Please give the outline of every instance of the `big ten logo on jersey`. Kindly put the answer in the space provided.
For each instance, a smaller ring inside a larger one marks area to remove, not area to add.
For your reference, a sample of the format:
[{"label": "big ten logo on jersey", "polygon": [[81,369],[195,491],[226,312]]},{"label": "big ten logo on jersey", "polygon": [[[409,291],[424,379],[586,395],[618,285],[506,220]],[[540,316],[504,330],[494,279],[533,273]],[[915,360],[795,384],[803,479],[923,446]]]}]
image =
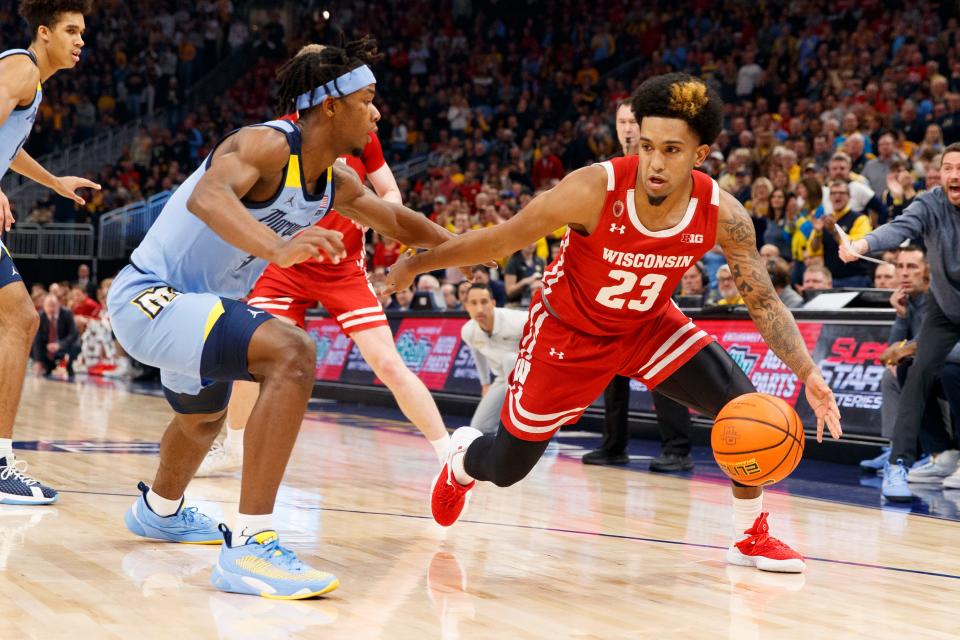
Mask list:
[{"label": "big ten logo on jersey", "polygon": [[180,294],[176,291],[169,287],[153,287],[139,293],[130,302],[136,306],[151,319],[153,319]]},{"label": "big ten logo on jersey", "polygon": [[702,234],[685,233],[681,235],[681,243],[692,244],[704,244],[704,235]]}]

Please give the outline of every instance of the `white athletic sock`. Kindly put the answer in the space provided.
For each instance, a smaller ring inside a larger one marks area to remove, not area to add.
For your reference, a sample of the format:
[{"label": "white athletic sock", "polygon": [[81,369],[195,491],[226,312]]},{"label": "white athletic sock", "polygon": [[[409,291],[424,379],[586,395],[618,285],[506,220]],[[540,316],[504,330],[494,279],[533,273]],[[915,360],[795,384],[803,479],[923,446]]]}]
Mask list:
[{"label": "white athletic sock", "polygon": [[241,452],[243,451],[244,428],[242,427],[238,429],[232,428],[228,425],[226,430],[225,447],[229,450]]},{"label": "white athletic sock", "polygon": [[743,499],[733,498],[733,538],[734,542],[739,542],[745,538],[744,532],[752,527],[755,521],[759,516],[762,511],[763,494],[753,499]]},{"label": "white athletic sock", "polygon": [[274,530],[273,519],[273,514],[250,515],[238,513],[235,522],[234,530],[237,541],[234,546],[241,544],[245,544],[249,541],[250,537],[267,530]]},{"label": "white athletic sock", "polygon": [[442,463],[445,462],[448,454],[450,438],[449,433],[444,433],[443,437],[429,441],[431,445],[434,449],[437,456],[438,461]]},{"label": "white athletic sock", "polygon": [[178,510],[182,502],[182,497],[174,500],[164,498],[150,489],[146,496],[147,503],[151,510],[157,515],[161,517],[168,517],[175,514]]},{"label": "white athletic sock", "polygon": [[455,453],[450,460],[451,469],[455,480],[462,485],[467,485],[475,479],[465,471],[464,463],[466,451],[466,448],[464,451]]},{"label": "white athletic sock", "polygon": [[13,454],[12,447],[12,438],[0,438],[0,458],[5,458],[9,457]]}]

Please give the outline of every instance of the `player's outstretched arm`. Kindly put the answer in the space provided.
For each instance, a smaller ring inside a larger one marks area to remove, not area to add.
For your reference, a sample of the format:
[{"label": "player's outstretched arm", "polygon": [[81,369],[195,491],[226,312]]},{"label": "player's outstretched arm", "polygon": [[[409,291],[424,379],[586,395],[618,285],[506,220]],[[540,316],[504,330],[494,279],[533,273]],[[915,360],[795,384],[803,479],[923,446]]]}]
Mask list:
[{"label": "player's outstretched arm", "polygon": [[382,199],[360,183],[359,178],[353,170],[346,166],[334,163],[335,199],[334,205],[338,212],[364,225],[372,228],[379,233],[412,247],[428,248],[437,246],[453,237],[452,233],[431,221],[427,217],[400,204]]},{"label": "player's outstretched arm", "polygon": [[36,182],[49,188],[61,196],[74,201],[77,205],[82,206],[86,204],[86,200],[75,192],[79,189],[86,188],[99,190],[102,186],[85,178],[74,176],[55,176],[48,171],[22,148],[11,163],[10,168],[20,174]]},{"label": "player's outstretched arm", "polygon": [[600,166],[590,166],[571,173],[552,189],[537,196],[512,218],[498,225],[460,235],[427,252],[401,258],[391,269],[387,279],[387,292],[407,288],[418,274],[448,267],[480,264],[509,255],[535,242],[549,233],[567,224],[591,233],[606,196],[606,173]]},{"label": "player's outstretched arm", "polygon": [[739,202],[730,194],[722,191],[718,225],[717,239],[726,257],[738,289],[758,330],[775,353],[805,384],[807,399],[817,415],[817,439],[821,441],[825,422],[833,438],[839,438],[842,433],[839,410],[832,392],[808,352],[793,316],[780,299],[773,286],[765,266],[757,250],[755,232],[751,218]]},{"label": "player's outstretched arm", "polygon": [[263,178],[280,176],[289,159],[289,146],[283,134],[266,127],[244,128],[228,138],[215,153],[209,168],[196,185],[187,203],[188,209],[228,243],[253,255],[285,267],[313,258],[324,259],[324,253],[335,263],[345,255],[340,232],[311,227],[286,241],[251,217],[240,200]]}]

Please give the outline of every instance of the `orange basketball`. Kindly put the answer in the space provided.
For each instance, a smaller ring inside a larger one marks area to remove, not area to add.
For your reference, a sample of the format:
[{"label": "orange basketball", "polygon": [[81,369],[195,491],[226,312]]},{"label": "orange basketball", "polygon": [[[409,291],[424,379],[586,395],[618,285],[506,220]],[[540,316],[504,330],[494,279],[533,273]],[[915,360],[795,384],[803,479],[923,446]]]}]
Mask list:
[{"label": "orange basketball", "polygon": [[749,393],[736,398],[728,403],[717,416],[711,434],[711,443],[715,460],[723,471],[732,479],[742,484],[753,486],[773,484],[787,477],[796,467],[802,458],[804,447],[804,432],[799,417],[792,407],[780,398],[761,393]]}]

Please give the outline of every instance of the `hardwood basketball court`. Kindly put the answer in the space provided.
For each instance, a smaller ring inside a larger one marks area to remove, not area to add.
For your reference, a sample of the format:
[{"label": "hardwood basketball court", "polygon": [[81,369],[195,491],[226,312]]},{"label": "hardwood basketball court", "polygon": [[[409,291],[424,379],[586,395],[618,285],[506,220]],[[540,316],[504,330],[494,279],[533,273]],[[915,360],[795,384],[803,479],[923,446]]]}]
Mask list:
[{"label": "hardwood basketball court", "polygon": [[[462,521],[445,531],[429,515],[428,488],[437,466],[431,449],[408,424],[325,403],[310,408],[277,503],[276,519],[282,542],[316,567],[336,573],[342,586],[324,599],[286,602],[218,592],[208,582],[219,548],[148,542],[127,532],[122,521],[140,479],[151,481],[156,464],[156,444],[171,415],[163,398],[132,393],[113,383],[67,383],[29,378],[17,424],[18,452],[47,483],[61,490],[60,503],[49,507],[0,506],[0,590],[5,594],[0,638],[399,638],[737,638],[955,638],[960,630],[956,595],[960,586],[959,524],[950,520],[769,492],[765,501],[774,533],[808,556],[806,575],[778,575],[724,564],[731,524],[729,488],[717,479],[662,476],[630,469],[583,467],[573,451],[550,452],[526,480],[508,490],[479,485]],[[235,514],[239,477],[194,480],[187,502],[229,522]]]}]

